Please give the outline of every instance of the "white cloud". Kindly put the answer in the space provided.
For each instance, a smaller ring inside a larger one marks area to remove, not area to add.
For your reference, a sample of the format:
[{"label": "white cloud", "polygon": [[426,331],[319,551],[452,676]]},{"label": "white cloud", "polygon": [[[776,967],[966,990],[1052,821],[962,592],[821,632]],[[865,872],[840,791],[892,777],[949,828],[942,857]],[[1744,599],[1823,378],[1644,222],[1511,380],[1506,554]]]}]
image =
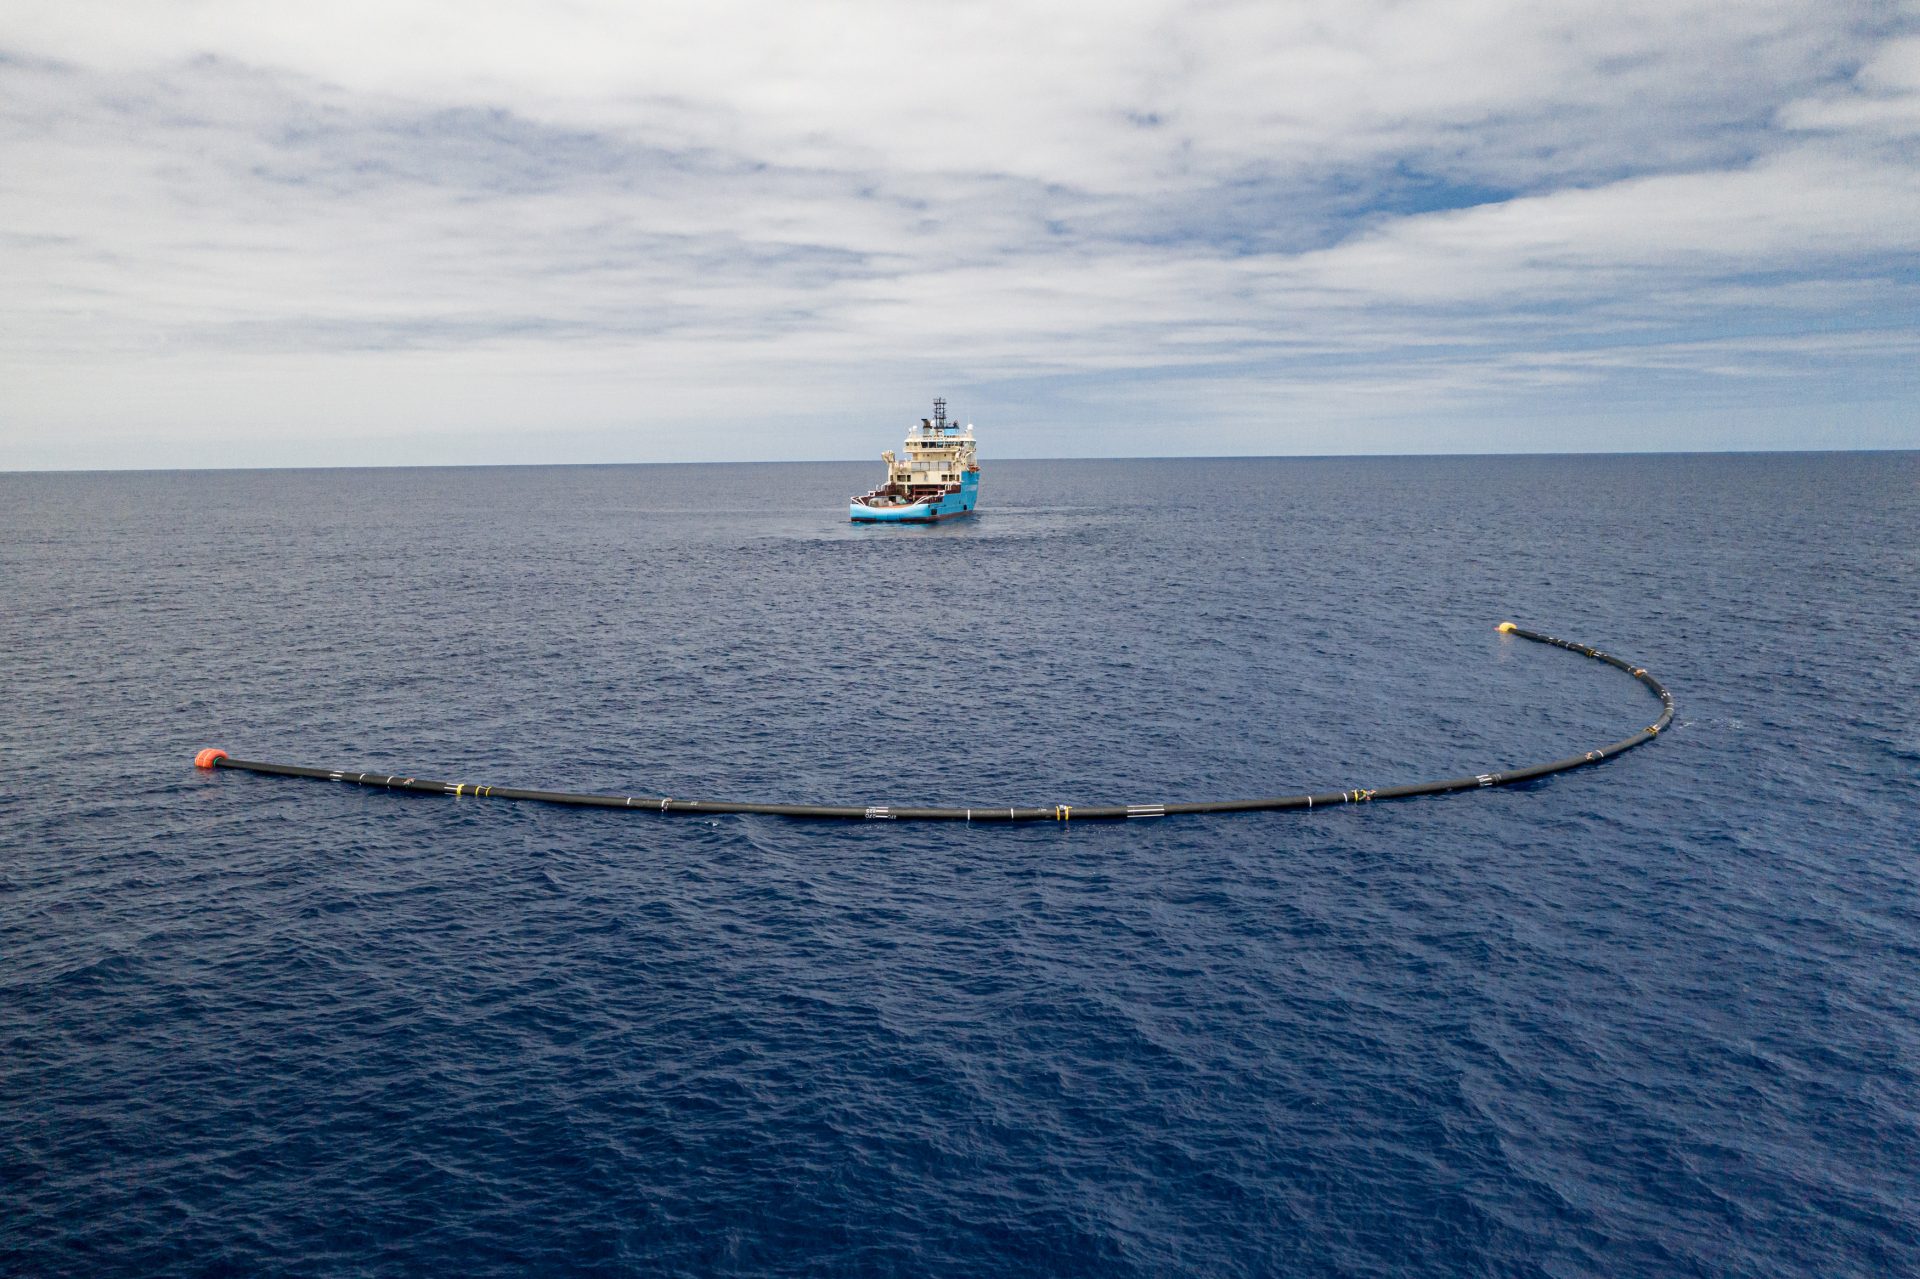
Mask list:
[{"label": "white cloud", "polygon": [[1920,134],[1920,36],[1890,40],[1879,46],[1847,87],[1789,103],[1780,113],[1780,122],[1790,129],[1855,134],[1862,141],[1901,142]]},{"label": "white cloud", "polygon": [[[1246,446],[1240,405],[1283,401],[1308,418],[1413,422],[1441,407],[1549,405],[1560,387],[1634,402],[1641,386],[1718,398],[1743,380],[1777,398],[1782,368],[1855,397],[1910,397],[1920,174],[1910,143],[1920,88],[1914,9],[1827,3],[1353,3],[1029,6],[997,3],[774,5],[362,4],[296,11],[257,3],[16,5],[0,28],[0,450],[58,458],[144,422],[195,461],[193,441],[248,436],[283,386],[302,398],[275,431],[292,440],[334,414],[435,440],[467,431],[497,453],[510,433],[632,429],[630,457],[666,456],[714,437],[699,427],[795,398],[863,414],[912,412],[886,398],[931,389],[1060,405],[1098,377],[1126,375],[1143,441],[1179,426],[1189,452]],[[820,429],[817,454],[868,452],[872,417]],[[1792,366],[1776,344],[1855,334]]]},{"label": "white cloud", "polygon": [[1394,297],[1418,302],[1611,296],[1623,290],[1773,270],[1785,264],[1804,274],[1874,254],[1920,254],[1920,168],[1867,164],[1812,149],[1794,149],[1741,168],[1627,179],[1596,188],[1565,190],[1456,211],[1399,220],[1377,232],[1297,260],[1299,279],[1329,291],[1358,294],[1367,304]]},{"label": "white cloud", "polygon": [[1464,171],[1486,166],[1516,179],[1578,163],[1645,165],[1648,149],[1697,156],[1701,132],[1753,121],[1784,86],[1816,83],[1846,64],[1879,6],[1842,0],[1637,0],[1546,6],[1511,0],[1319,0],[1309,3],[1012,3],[903,4],[881,0],[796,5],[737,0],[684,3],[347,3],[296,9],[275,3],[124,4],[115,0],[68,0],[29,8],[0,38],[24,51],[106,71],[136,72],[205,55],[287,71],[355,93],[448,105],[492,104],[538,120],[651,133],[668,147],[712,146],[769,160],[914,173],[994,173],[1132,194],[1260,167],[1295,168],[1427,148],[1450,151]]}]

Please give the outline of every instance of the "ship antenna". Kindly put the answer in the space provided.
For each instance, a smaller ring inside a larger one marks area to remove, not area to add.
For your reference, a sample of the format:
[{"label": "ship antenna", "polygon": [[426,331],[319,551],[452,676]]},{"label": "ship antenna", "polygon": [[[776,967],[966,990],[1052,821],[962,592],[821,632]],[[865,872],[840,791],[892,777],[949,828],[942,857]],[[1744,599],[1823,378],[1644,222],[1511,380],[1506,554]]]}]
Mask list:
[{"label": "ship antenna", "polygon": [[934,398],[934,418],[936,430],[944,430],[946,419],[946,402],[944,398]]}]

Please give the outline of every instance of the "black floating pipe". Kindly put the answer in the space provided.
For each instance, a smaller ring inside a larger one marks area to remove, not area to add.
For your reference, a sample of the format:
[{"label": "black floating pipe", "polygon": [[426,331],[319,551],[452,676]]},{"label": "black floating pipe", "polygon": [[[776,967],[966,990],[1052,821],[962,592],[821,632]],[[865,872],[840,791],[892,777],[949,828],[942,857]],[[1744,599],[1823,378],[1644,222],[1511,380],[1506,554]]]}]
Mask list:
[{"label": "black floating pipe", "polygon": [[758,814],[800,818],[997,822],[1131,819],[1188,814],[1310,809],[1511,785],[1597,763],[1651,740],[1670,725],[1675,711],[1669,690],[1645,670],[1599,650],[1502,622],[1500,632],[1569,650],[1605,663],[1631,675],[1657,696],[1663,709],[1656,723],[1612,744],[1530,767],[1373,789],[1356,789],[1229,801],[1083,806],[1061,804],[1050,807],[929,807],[849,806],[685,800],[662,796],[620,796],[535,790],[235,759],[218,749],[201,750],[195,760],[196,766],[280,776],[310,778],[426,794],[521,800],[584,807],[628,809],[678,814]]}]

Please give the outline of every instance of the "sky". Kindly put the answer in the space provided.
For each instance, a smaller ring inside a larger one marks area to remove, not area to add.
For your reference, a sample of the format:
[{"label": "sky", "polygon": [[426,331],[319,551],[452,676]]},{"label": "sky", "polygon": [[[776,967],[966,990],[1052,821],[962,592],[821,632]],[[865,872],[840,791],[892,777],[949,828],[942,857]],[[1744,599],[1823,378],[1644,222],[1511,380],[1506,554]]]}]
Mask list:
[{"label": "sky", "polygon": [[1277,0],[1201,3],[799,0],[373,0],[301,5],[203,0],[0,0],[0,469],[836,459],[874,457],[941,396],[979,431],[983,457],[1920,448],[1920,4],[1826,0]]}]

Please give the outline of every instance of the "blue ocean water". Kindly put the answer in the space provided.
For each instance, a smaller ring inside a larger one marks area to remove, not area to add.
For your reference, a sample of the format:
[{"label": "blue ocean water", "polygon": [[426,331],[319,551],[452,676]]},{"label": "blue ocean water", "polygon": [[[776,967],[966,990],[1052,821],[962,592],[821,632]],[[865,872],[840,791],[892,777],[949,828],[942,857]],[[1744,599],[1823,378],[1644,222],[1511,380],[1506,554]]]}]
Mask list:
[{"label": "blue ocean water", "polygon": [[[1896,1275],[1920,1266],[1920,454],[988,463],[979,518],[930,528],[856,528],[842,522],[871,465],[0,475],[0,1267],[10,1274],[1361,1275]],[[1615,762],[1512,789],[1321,812],[1008,828],[682,817],[438,799],[190,768],[203,745],[254,758],[553,788],[861,804],[1151,802],[1374,786],[1533,762],[1625,736],[1659,710],[1638,684],[1592,661],[1495,634],[1507,618],[1643,662],[1676,694],[1674,731]]]}]

